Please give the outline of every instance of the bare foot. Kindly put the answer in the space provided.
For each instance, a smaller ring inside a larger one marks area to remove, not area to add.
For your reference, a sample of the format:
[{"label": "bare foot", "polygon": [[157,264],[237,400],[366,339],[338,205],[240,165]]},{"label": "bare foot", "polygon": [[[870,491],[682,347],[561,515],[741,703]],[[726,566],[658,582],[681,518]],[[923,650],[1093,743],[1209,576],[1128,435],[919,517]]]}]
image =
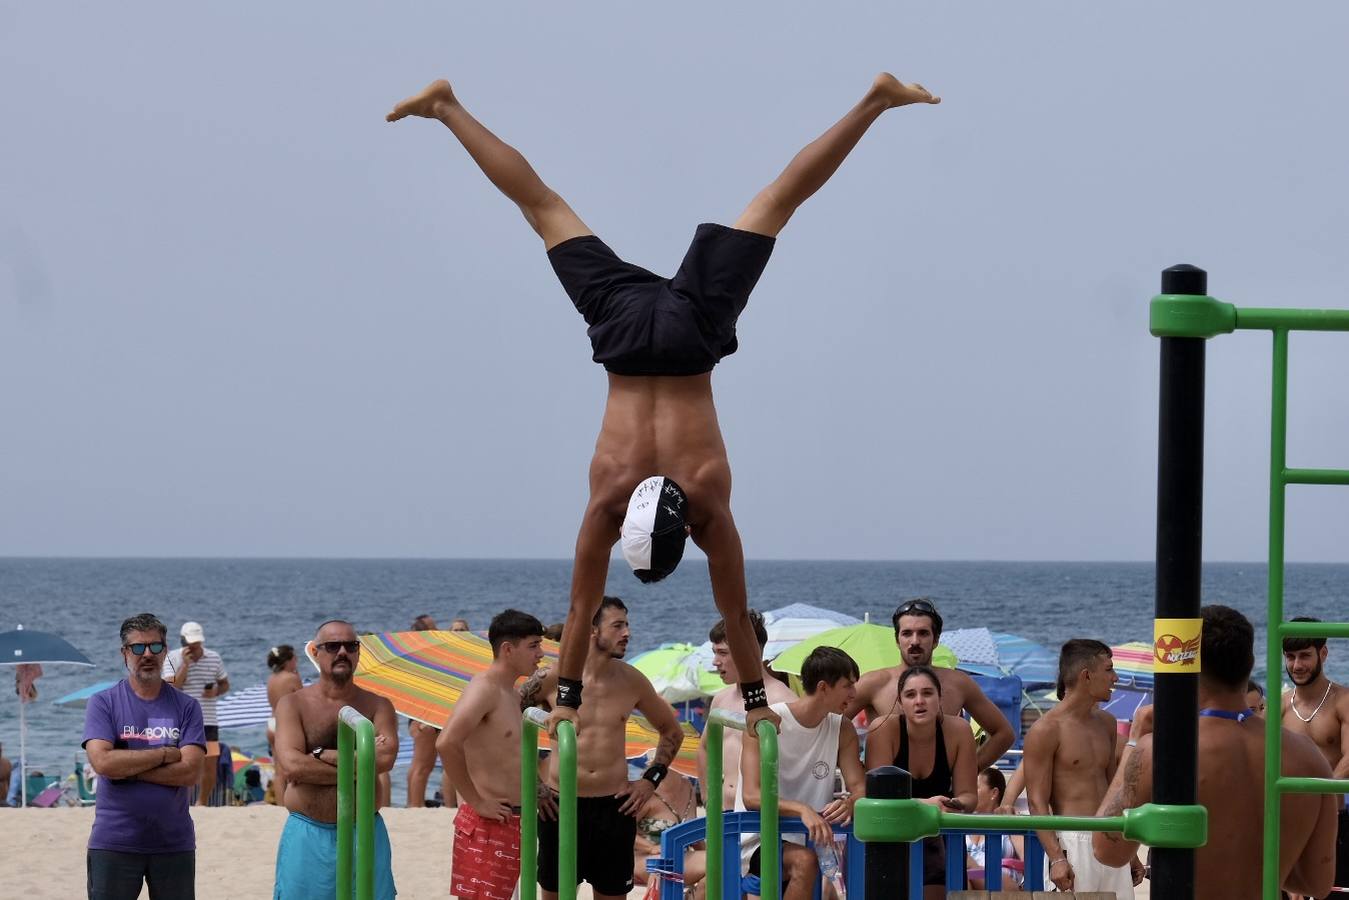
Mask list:
[{"label": "bare foot", "polygon": [[386,122],[394,122],[408,116],[415,116],[429,118],[439,118],[441,109],[456,102],[451,86],[448,81],[442,79],[433,82],[419,93],[398,103],[386,117]]},{"label": "bare foot", "polygon": [[941,102],[940,98],[933,95],[919,83],[908,84],[901,82],[890,73],[884,72],[876,77],[871,91],[884,99],[890,108],[918,103],[937,104]]}]

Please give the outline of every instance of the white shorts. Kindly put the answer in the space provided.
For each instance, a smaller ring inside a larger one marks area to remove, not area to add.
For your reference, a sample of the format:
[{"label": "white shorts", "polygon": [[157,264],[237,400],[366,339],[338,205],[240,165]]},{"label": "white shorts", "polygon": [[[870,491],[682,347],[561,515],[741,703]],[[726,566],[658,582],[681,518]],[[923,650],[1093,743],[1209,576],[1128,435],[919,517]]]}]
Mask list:
[{"label": "white shorts", "polygon": [[[1115,868],[1104,865],[1095,858],[1092,848],[1092,832],[1056,832],[1059,842],[1065,853],[1074,872],[1074,892],[1114,892],[1119,900],[1133,900],[1134,888],[1129,866]],[[1045,890],[1055,890],[1049,875],[1050,860],[1046,853],[1044,865]]]}]

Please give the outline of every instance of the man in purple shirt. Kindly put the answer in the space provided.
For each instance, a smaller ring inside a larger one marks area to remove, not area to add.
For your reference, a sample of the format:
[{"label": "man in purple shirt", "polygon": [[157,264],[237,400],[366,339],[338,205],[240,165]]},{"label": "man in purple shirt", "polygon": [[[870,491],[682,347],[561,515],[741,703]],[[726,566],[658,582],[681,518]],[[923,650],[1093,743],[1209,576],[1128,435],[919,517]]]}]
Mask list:
[{"label": "man in purple shirt", "polygon": [[146,882],[151,900],[193,900],[195,893],[195,833],[188,806],[190,788],[198,782],[206,745],[200,703],[162,680],[161,668],[166,650],[166,628],[153,614],[144,613],[125,620],[120,628],[121,650],[128,678],[92,696],[87,705],[83,747],[99,778],[94,821],[87,853],[87,888],[89,900],[136,900]]}]

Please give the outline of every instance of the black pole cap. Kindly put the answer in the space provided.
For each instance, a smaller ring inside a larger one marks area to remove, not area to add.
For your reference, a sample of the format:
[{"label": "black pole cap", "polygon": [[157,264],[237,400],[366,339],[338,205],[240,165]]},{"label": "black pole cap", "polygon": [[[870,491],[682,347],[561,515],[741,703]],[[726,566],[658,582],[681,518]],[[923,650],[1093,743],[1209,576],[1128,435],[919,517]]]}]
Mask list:
[{"label": "black pole cap", "polygon": [[1203,296],[1207,295],[1207,274],[1205,270],[1189,264],[1179,264],[1163,270],[1161,282],[1161,293],[1176,295],[1192,295]]},{"label": "black pole cap", "polygon": [[894,766],[881,766],[866,772],[866,796],[887,799],[908,799],[912,797],[912,775],[907,771]]}]

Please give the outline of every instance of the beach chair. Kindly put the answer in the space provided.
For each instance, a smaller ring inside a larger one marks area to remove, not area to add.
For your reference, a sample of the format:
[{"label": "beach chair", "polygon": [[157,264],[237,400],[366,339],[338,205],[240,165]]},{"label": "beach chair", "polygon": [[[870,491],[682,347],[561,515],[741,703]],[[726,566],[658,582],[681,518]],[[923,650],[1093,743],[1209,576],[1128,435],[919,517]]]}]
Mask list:
[{"label": "beach chair", "polygon": [[81,754],[77,753],[75,757],[75,773],[77,794],[80,807],[95,806],[95,795],[97,784],[97,775],[89,761],[81,759]]},{"label": "beach chair", "polygon": [[55,805],[61,796],[61,777],[59,773],[51,776],[38,772],[27,774],[27,798],[29,807],[38,807],[49,808]]}]

